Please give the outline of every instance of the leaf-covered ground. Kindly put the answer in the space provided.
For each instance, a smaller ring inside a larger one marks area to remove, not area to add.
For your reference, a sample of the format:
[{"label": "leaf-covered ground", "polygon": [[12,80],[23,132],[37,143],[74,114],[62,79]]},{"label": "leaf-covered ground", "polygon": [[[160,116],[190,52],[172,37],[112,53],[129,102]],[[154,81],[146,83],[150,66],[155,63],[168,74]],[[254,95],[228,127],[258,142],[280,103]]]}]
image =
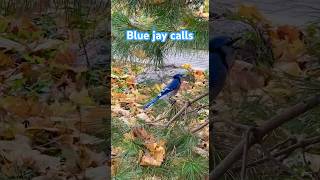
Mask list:
[{"label": "leaf-covered ground", "polygon": [[[106,69],[102,67],[93,67],[94,62],[91,61],[91,66],[86,62],[82,45],[95,39],[95,35],[89,37],[78,29],[67,26],[65,19],[55,16],[44,15],[38,18],[17,17],[11,16],[4,17],[0,16],[0,149],[1,156],[0,161],[0,179],[82,179],[86,178],[93,179],[104,179],[107,175],[105,148],[106,144],[105,135],[107,111],[106,106]],[[89,55],[91,50],[87,49]]]},{"label": "leaf-covered ground", "polygon": [[112,66],[112,154],[113,158],[112,163],[112,174],[115,179],[146,179],[150,178],[161,179],[200,179],[206,177],[208,170],[208,150],[209,146],[208,137],[208,126],[195,133],[191,133],[193,129],[206,122],[208,115],[208,97],[204,98],[195,103],[184,112],[169,128],[163,127],[175,113],[182,108],[187,101],[208,91],[208,76],[206,72],[194,70],[187,64],[183,65],[189,75],[184,81],[178,93],[175,98],[177,102],[172,106],[162,100],[148,110],[142,110],[144,104],[157,95],[169,79],[162,84],[155,84],[147,83],[137,84],[134,79],[139,73],[143,72],[146,67],[140,64],[125,65],[115,61]]},{"label": "leaf-covered ground", "polygon": [[[244,5],[239,7],[237,11],[225,17],[234,20],[239,20],[252,26],[253,31],[249,32],[245,32],[242,36],[242,47],[239,51],[235,62],[232,68],[228,82],[225,90],[217,100],[214,106],[218,113],[213,116],[216,120],[215,127],[215,139],[214,144],[215,150],[215,165],[219,164],[223,159],[239,142],[244,136],[244,130],[239,129],[239,124],[251,126],[258,126],[272,118],[275,115],[281,113],[285,109],[312,96],[319,95],[320,89],[320,58],[319,54],[320,32],[320,28],[318,24],[311,24],[305,27],[298,27],[287,25],[275,26],[269,21],[253,6],[248,6]],[[280,162],[287,166],[291,175],[286,174],[286,170],[282,167],[270,161],[253,166],[248,169],[248,179],[255,179],[284,178],[300,177],[304,179],[312,179],[318,177],[319,171],[320,147],[319,142],[308,147],[306,151],[297,150],[292,153],[287,154]],[[293,137],[297,140],[304,138],[316,137],[320,135],[319,107],[316,108],[300,116],[293,119],[279,128],[275,129],[267,136],[262,139],[266,147],[270,148],[288,138]],[[260,159],[266,156],[262,150],[258,147],[252,147],[249,156],[248,164]],[[227,172],[225,177],[231,179],[239,179],[240,170],[241,164],[237,163]],[[270,152],[274,154],[291,145],[290,143],[274,149]]]}]

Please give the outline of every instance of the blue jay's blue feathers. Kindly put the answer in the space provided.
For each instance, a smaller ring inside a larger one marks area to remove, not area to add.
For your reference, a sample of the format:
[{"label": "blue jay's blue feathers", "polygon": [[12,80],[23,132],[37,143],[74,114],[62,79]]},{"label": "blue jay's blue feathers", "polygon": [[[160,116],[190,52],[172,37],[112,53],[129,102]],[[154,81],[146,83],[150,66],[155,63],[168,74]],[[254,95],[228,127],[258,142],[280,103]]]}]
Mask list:
[{"label": "blue jay's blue feathers", "polygon": [[228,70],[224,63],[223,62],[222,57],[215,53],[210,53],[210,60],[215,61],[209,64],[210,68],[209,80],[210,94],[210,98],[215,98],[223,88],[224,86],[224,82],[225,82],[228,71]]},{"label": "blue jay's blue feathers", "polygon": [[233,42],[232,41],[231,37],[225,36],[221,36],[217,37],[211,40],[209,44],[209,48],[210,52],[213,52],[224,46],[228,45],[229,42]]},{"label": "blue jay's blue feathers", "polygon": [[144,110],[147,109],[155,104],[159,99],[163,99],[170,98],[170,97],[175,95],[178,91],[180,87],[181,83],[181,78],[184,76],[181,74],[177,74],[173,76],[173,80],[161,91],[158,95],[144,106]]},{"label": "blue jay's blue feathers", "polygon": [[209,72],[210,72],[209,76],[210,98],[215,99],[215,98],[220,92],[223,89],[226,78],[230,67],[233,61],[233,55],[232,57],[234,48],[232,46],[238,39],[233,39],[229,37],[225,36],[220,36],[210,40],[209,46],[209,50],[210,54],[209,57],[210,61],[209,66]]}]

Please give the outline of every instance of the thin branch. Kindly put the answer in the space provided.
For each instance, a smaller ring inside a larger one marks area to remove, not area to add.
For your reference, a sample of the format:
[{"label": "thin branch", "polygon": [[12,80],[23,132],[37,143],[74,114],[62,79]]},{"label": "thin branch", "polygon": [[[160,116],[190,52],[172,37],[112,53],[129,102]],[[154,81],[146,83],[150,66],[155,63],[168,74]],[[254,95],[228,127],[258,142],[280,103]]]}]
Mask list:
[{"label": "thin branch", "polygon": [[262,151],[267,155],[267,157],[271,160],[282,169],[286,172],[290,174],[291,176],[295,176],[297,179],[301,180],[303,179],[296,174],[297,173],[292,172],[292,170],[290,170],[290,168],[281,162],[273,156],[270,152],[271,151],[268,151],[267,147],[266,147],[261,143],[259,143],[260,146]]},{"label": "thin branch", "polygon": [[246,173],[247,161],[248,157],[247,159],[249,147],[249,140],[251,133],[252,132],[254,128],[253,127],[248,129],[247,130],[245,133],[245,144],[243,150],[242,168],[241,169],[241,180],[245,180],[246,178]]},{"label": "thin branch", "polygon": [[238,129],[246,130],[250,128],[250,126],[241,124],[233,121],[225,120],[221,122],[225,122],[230,125]]},{"label": "thin branch", "polygon": [[206,93],[201,95],[197,97],[192,100],[187,102],[180,110],[176,115],[175,113],[175,116],[171,118],[169,122],[164,126],[167,127],[174,121],[189,107],[194,103],[203,98],[207,96],[208,96],[209,92]]},{"label": "thin branch", "polygon": [[297,140],[296,137],[290,137],[285,140],[275,145],[268,150],[271,151],[272,151],[278,148],[279,148],[285,144],[291,141],[291,142],[295,142]]},{"label": "thin branch", "polygon": [[209,107],[209,105],[202,105],[193,110],[187,112],[187,114],[188,114],[199,111],[200,110],[206,107]]},{"label": "thin branch", "polygon": [[198,127],[192,130],[191,129],[191,133],[195,133],[207,126],[209,124],[209,120],[206,120],[205,123],[204,123]]},{"label": "thin branch", "polygon": [[[305,148],[311,145],[315,144],[320,143],[320,136],[310,138],[301,140],[298,142],[280,151],[273,153],[272,154],[273,157],[277,158],[281,156],[285,155],[286,158],[290,153],[291,153],[297,149],[300,148]],[[247,167],[254,167],[267,161],[269,160],[271,160],[267,157],[260,159],[251,163],[249,163]],[[232,169],[234,170],[238,170],[242,167],[239,166],[234,168]]]},{"label": "thin branch", "polygon": [[86,48],[86,45],[84,41],[84,38],[81,32],[80,35],[81,42],[84,52],[86,60],[87,66],[89,69],[91,67],[88,55]]},{"label": "thin branch", "polygon": [[[248,141],[249,148],[253,145],[257,143],[259,141],[267,134],[280,126],[285,123],[315,107],[320,104],[320,96],[316,96],[309,98],[304,101],[297,104],[285,110],[281,114],[277,115],[269,120],[265,121],[265,123],[255,128],[255,131],[254,136],[249,137],[249,143]],[[210,173],[210,179],[218,179],[241,157],[245,144],[245,140],[242,140],[233,150],[232,152],[228,154],[224,160],[212,171]]]}]

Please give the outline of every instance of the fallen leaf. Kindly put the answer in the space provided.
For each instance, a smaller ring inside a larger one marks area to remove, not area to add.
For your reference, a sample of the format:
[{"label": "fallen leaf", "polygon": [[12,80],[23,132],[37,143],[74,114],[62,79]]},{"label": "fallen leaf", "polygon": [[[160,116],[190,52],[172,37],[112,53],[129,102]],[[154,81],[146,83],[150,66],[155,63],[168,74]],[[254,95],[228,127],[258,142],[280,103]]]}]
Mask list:
[{"label": "fallen leaf", "polygon": [[297,76],[301,74],[302,72],[298,64],[299,63],[293,62],[278,62],[274,64],[274,69],[282,71],[287,73],[291,75]]},{"label": "fallen leaf", "polygon": [[79,139],[80,139],[79,143],[81,144],[88,145],[96,145],[101,143],[105,141],[104,140],[90,135],[83,133],[81,133]]},{"label": "fallen leaf", "polygon": [[302,40],[300,39],[301,35],[301,32],[297,27],[288,25],[282,25],[284,26],[279,26],[276,31],[279,39],[282,40],[287,40],[285,39],[289,40],[289,43],[293,43],[291,42],[298,40]]},{"label": "fallen leaf", "polygon": [[199,70],[195,70],[193,73],[194,76],[197,81],[203,81],[205,79],[205,75],[203,71]]},{"label": "fallen leaf", "polygon": [[36,172],[41,173],[46,173],[49,169],[52,170],[57,170],[60,166],[60,158],[56,157],[54,157],[42,154],[38,151],[32,149],[30,140],[27,137],[18,135],[14,141],[0,141],[0,150],[5,154],[3,154],[9,162],[14,163],[21,167],[26,166],[30,167],[31,168]]},{"label": "fallen leaf", "polygon": [[135,50],[131,51],[132,54],[138,58],[143,59],[147,59],[148,57],[144,50],[140,49],[133,49]]},{"label": "fallen leaf", "polygon": [[0,105],[2,105],[5,110],[9,112],[17,115],[21,117],[26,118],[32,116],[40,116],[41,114],[45,114],[46,110],[46,106],[44,104],[40,103],[36,100],[31,98],[25,98],[10,96],[6,97],[3,97],[0,101]]},{"label": "fallen leaf", "polygon": [[29,45],[29,46],[33,53],[34,52],[46,50],[57,49],[63,42],[63,41],[55,39],[43,39],[38,42],[35,42]]},{"label": "fallen leaf", "polygon": [[1,37],[0,38],[0,49],[4,49],[4,52],[13,50],[22,53],[26,51],[26,47],[19,43],[12,40]]},{"label": "fallen leaf", "polygon": [[241,5],[238,10],[238,14],[243,17],[247,18],[256,22],[267,22],[267,21],[264,17],[258,10],[255,6],[245,5]]},{"label": "fallen leaf", "polygon": [[147,133],[147,131],[143,128],[137,127],[132,129],[132,133],[134,137],[142,140],[145,142],[154,142],[156,141],[152,134]]},{"label": "fallen leaf", "polygon": [[160,166],[162,162],[161,161],[157,161],[153,156],[149,154],[146,154],[142,156],[140,163],[140,165],[145,166]]},{"label": "fallen leaf", "polygon": [[65,49],[60,51],[59,51],[55,57],[53,61],[54,63],[64,65],[70,66],[73,65],[76,59],[76,53],[70,49]]},{"label": "fallen leaf", "polygon": [[14,61],[8,56],[2,52],[0,52],[0,68],[13,67],[14,63]]},{"label": "fallen leaf", "polygon": [[94,104],[93,100],[89,97],[88,90],[84,88],[82,90],[78,92],[79,91],[73,91],[69,97],[71,101],[72,101],[77,104],[82,105],[84,105],[89,106]]},{"label": "fallen leaf", "polygon": [[188,70],[192,69],[192,65],[190,64],[184,64],[182,65],[181,66],[181,67]]},{"label": "fallen leaf", "polygon": [[264,79],[263,75],[259,74],[258,72],[254,70],[254,66],[252,64],[240,61],[236,61],[234,64],[230,74],[230,81],[232,88],[240,89],[245,90],[250,90],[265,86],[264,85]]},{"label": "fallen leaf", "polygon": [[100,180],[104,180],[108,179],[108,178],[110,174],[110,169],[105,166],[98,166],[100,167],[91,168],[87,168],[85,171],[85,178],[89,179]]},{"label": "fallen leaf", "polygon": [[311,168],[313,172],[319,172],[320,168],[320,155],[316,154],[309,153],[305,153],[305,157],[306,159],[310,164],[310,168]]}]

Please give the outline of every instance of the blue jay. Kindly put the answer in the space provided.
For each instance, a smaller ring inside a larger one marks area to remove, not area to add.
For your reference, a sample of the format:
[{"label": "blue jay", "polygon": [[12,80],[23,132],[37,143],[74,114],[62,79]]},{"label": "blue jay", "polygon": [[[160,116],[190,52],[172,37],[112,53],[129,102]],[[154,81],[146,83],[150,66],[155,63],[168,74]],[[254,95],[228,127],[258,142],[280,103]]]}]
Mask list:
[{"label": "blue jay", "polygon": [[173,77],[172,81],[161,91],[158,95],[144,106],[144,110],[145,110],[152,106],[160,99],[165,99],[169,98],[169,99],[177,93],[180,87],[181,83],[181,78],[186,76],[182,74],[175,74]]},{"label": "blue jay", "polygon": [[209,79],[210,95],[210,99],[215,99],[222,89],[223,89],[226,78],[229,71],[234,61],[234,50],[237,48],[232,45],[241,38],[239,38],[233,39],[229,37],[225,36],[220,36],[212,39],[209,44],[209,61],[210,59],[209,68]]},{"label": "blue jay", "polygon": [[[223,88],[229,71],[234,61],[234,51],[236,48],[232,45],[241,38],[234,39],[224,36],[220,36],[212,39],[209,43],[209,62],[210,60],[209,67],[209,91],[210,105],[212,104],[211,102],[215,99]],[[213,143],[215,140],[213,124],[213,119],[210,114],[209,127],[210,131],[209,136],[210,143]],[[214,149],[210,145],[209,154],[210,157],[214,157],[215,155]],[[214,161],[209,160],[209,166],[211,172],[215,166]],[[215,111],[211,111],[211,113]]]}]

